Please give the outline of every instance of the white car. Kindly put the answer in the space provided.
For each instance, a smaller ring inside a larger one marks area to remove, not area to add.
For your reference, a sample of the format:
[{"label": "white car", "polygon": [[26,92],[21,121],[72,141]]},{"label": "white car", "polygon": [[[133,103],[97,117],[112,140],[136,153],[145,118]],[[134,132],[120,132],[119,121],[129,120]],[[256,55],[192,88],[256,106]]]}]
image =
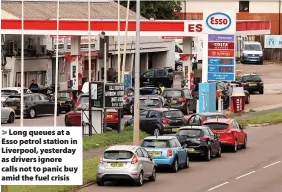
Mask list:
[{"label": "white car", "polygon": [[1,123],[5,123],[5,122],[9,123],[13,123],[15,120],[15,112],[12,108],[6,107],[1,101]]},{"label": "white car", "polygon": [[[20,94],[21,92],[21,87],[4,87],[6,88],[1,88],[1,95],[5,95]],[[24,89],[24,93],[32,93],[32,92],[31,90],[27,88],[22,88]]]}]

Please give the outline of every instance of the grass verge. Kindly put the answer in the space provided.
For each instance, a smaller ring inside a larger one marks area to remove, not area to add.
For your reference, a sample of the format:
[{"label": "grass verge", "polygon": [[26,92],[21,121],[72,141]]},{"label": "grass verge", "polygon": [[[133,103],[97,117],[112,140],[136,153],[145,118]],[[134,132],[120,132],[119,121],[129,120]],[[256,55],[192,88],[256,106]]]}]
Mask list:
[{"label": "grass verge", "polygon": [[[110,145],[117,144],[122,144],[132,142],[133,138],[133,127],[131,126],[129,127],[127,127],[122,130],[121,133],[117,133],[116,131],[107,132],[103,134],[98,134],[91,137],[84,137],[83,140],[83,150],[86,151],[90,149],[93,149],[103,147]],[[146,138],[145,137],[149,135],[141,131],[140,132],[140,139]]]},{"label": "grass verge", "polygon": [[[45,185],[39,186],[29,186],[26,185],[22,186],[9,186],[9,192],[72,192],[80,186],[52,186],[48,185],[44,186]],[[99,158],[95,158],[91,159],[88,159],[83,161],[83,184],[87,184],[96,181],[96,177],[97,167],[99,160]]]},{"label": "grass verge", "polygon": [[244,118],[238,120],[238,122],[241,126],[245,127],[251,124],[275,124],[282,123],[282,111],[277,111],[275,112],[269,113],[261,115],[255,115]]}]

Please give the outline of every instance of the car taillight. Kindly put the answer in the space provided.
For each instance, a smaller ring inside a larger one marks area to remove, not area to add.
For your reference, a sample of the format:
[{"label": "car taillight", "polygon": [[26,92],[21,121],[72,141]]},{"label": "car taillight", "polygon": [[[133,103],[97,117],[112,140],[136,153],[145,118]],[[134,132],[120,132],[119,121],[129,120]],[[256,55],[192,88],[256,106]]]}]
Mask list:
[{"label": "car taillight", "polygon": [[261,85],[264,85],[263,82],[258,83]]},{"label": "car taillight", "polygon": [[123,97],[124,100],[128,100],[128,97],[126,96]]},{"label": "car taillight", "polygon": [[135,153],[132,159],[131,164],[135,164],[138,163],[138,158],[136,154]]},{"label": "car taillight", "polygon": [[70,99],[73,100],[73,93],[71,91],[70,95]]},{"label": "car taillight", "polygon": [[179,98],[178,101],[181,102],[186,102],[186,98]]},{"label": "car taillight", "polygon": [[232,134],[232,131],[229,130],[225,132],[228,134]]},{"label": "car taillight", "polygon": [[188,122],[188,118],[185,118],[184,116],[184,123],[187,123]]},{"label": "car taillight", "polygon": [[164,124],[169,124],[169,120],[165,119],[161,119],[161,122]]},{"label": "car taillight", "polygon": [[241,83],[242,86],[246,86],[246,83]]},{"label": "car taillight", "polygon": [[103,159],[104,158],[100,157],[99,161],[102,165],[104,163]]},{"label": "car taillight", "polygon": [[172,149],[168,149],[167,153],[167,157],[169,157],[173,155],[173,153]]},{"label": "car taillight", "polygon": [[204,136],[199,139],[202,141],[207,141],[208,137]]}]

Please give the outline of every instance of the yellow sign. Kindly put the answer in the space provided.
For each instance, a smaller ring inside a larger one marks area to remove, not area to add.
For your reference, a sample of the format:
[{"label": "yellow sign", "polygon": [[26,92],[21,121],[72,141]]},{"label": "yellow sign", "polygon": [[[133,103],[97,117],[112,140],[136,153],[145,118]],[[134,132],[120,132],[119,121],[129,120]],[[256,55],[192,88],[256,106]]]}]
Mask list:
[{"label": "yellow sign", "polygon": [[124,165],[124,163],[110,163],[111,167],[123,167]]}]

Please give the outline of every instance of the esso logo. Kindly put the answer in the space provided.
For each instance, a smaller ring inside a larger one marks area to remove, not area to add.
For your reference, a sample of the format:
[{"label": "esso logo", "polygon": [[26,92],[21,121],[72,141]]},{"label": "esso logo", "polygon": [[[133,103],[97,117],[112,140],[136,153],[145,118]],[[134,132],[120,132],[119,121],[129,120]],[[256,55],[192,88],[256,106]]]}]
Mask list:
[{"label": "esso logo", "polygon": [[226,14],[221,12],[218,12],[211,14],[207,17],[206,21],[206,25],[211,29],[215,31],[223,31],[229,28],[232,22],[230,16],[229,16]]}]

